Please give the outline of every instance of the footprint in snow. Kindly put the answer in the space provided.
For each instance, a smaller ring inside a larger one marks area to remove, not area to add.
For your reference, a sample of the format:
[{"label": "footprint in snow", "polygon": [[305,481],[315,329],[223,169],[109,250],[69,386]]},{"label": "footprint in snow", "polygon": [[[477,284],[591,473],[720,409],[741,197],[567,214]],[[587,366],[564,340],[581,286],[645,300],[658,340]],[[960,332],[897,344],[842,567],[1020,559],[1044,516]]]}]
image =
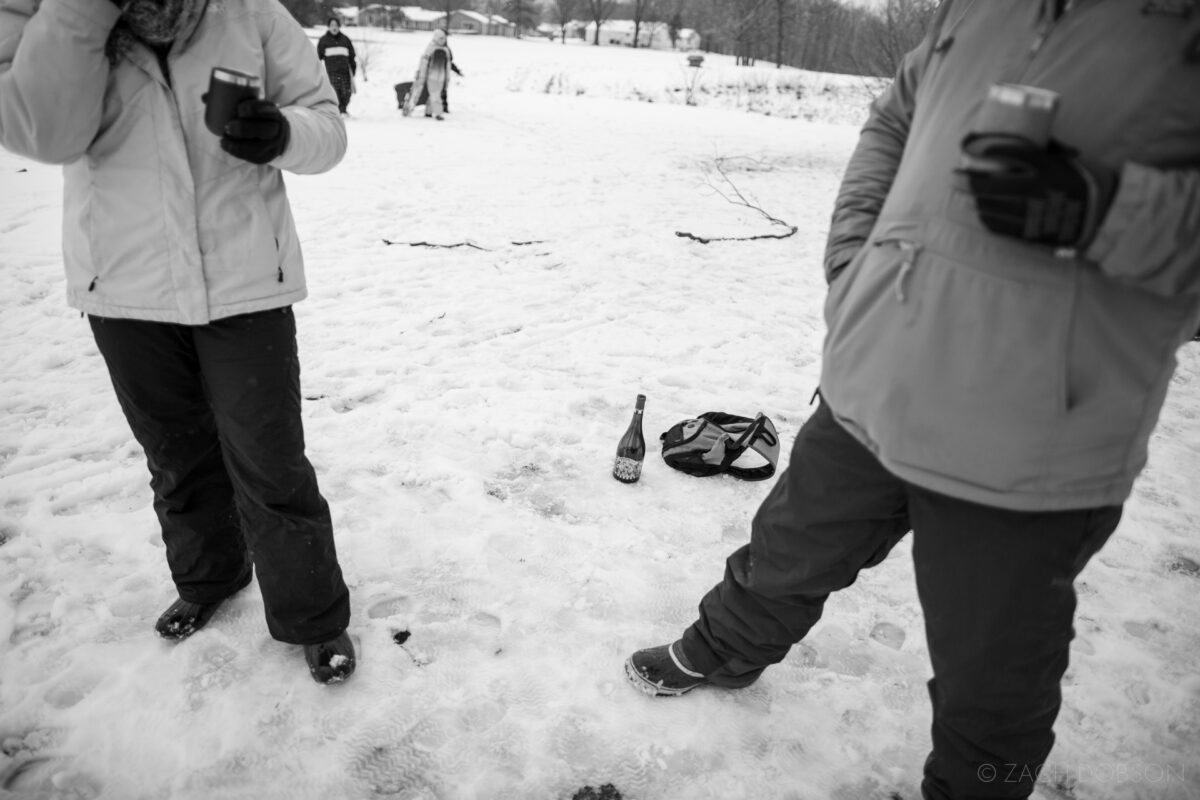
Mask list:
[{"label": "footprint in snow", "polygon": [[1127,633],[1137,638],[1145,640],[1155,638],[1159,634],[1165,633],[1168,629],[1158,621],[1149,621],[1143,622],[1130,620],[1124,623],[1123,627]]},{"label": "footprint in snow", "polygon": [[10,791],[16,797],[39,798],[69,798],[73,800],[93,800],[100,797],[103,791],[103,784],[96,778],[71,768],[71,760],[66,758],[38,756],[17,761],[0,770],[0,789],[7,795]]},{"label": "footprint in snow", "polygon": [[59,595],[44,588],[44,583],[36,579],[31,579],[26,581],[10,596],[16,608],[14,628],[10,638],[11,645],[19,645],[36,638],[48,636],[60,626],[51,616],[52,606]]},{"label": "footprint in snow", "polygon": [[66,729],[33,727],[26,730],[0,734],[0,788],[0,793],[7,797],[10,792],[16,797],[45,798],[71,798],[75,800],[91,800],[101,795],[103,786],[96,778],[71,769],[71,759],[56,754],[54,750],[67,737]]},{"label": "footprint in snow", "polygon": [[903,680],[896,679],[886,682],[882,687],[883,705],[894,712],[905,713],[911,711],[917,697],[917,693],[911,683]]},{"label": "footprint in snow", "polygon": [[1196,579],[1200,579],[1200,563],[1193,559],[1180,555],[1172,559],[1168,566],[1169,572]]},{"label": "footprint in snow", "polygon": [[44,697],[46,704],[53,708],[62,710],[75,706],[90,694],[102,682],[103,676],[99,673],[85,673],[74,674],[52,686],[46,693]]},{"label": "footprint in snow", "polygon": [[189,710],[195,711],[203,707],[209,692],[219,692],[246,678],[249,673],[246,664],[239,661],[238,652],[223,642],[215,642],[198,648],[191,654],[188,675],[185,679]]},{"label": "footprint in snow", "polygon": [[353,736],[349,744],[348,773],[350,778],[369,792],[370,796],[401,797],[410,800],[442,797],[439,774],[447,774],[438,753],[452,741],[453,720],[449,710],[439,710],[415,721],[388,719]]},{"label": "footprint in snow", "polygon": [[607,783],[595,788],[590,785],[586,785],[573,794],[571,800],[623,800],[621,793],[612,783]]},{"label": "footprint in snow", "polygon": [[409,614],[413,607],[413,603],[407,596],[397,595],[376,601],[368,606],[367,614],[370,619],[382,619]]},{"label": "footprint in snow", "polygon": [[383,394],[382,390],[364,393],[354,397],[342,398],[335,399],[330,402],[330,406],[334,412],[341,414],[352,411],[362,405],[369,404],[377,401]]},{"label": "footprint in snow", "polygon": [[874,626],[870,634],[870,638],[894,650],[900,650],[906,638],[905,632],[898,626],[894,624],[886,622],[881,622]]},{"label": "footprint in snow", "polygon": [[565,501],[556,490],[558,484],[575,479],[578,473],[574,464],[560,459],[556,459],[547,463],[530,461],[512,466],[508,469],[496,474],[494,478],[485,484],[485,493],[503,502],[513,502],[527,508],[544,517],[569,523],[579,523],[579,518],[571,512]]},{"label": "footprint in snow", "polygon": [[1137,705],[1142,706],[1148,705],[1151,701],[1149,685],[1145,681],[1135,680],[1127,685],[1124,690],[1125,696],[1131,701]]}]

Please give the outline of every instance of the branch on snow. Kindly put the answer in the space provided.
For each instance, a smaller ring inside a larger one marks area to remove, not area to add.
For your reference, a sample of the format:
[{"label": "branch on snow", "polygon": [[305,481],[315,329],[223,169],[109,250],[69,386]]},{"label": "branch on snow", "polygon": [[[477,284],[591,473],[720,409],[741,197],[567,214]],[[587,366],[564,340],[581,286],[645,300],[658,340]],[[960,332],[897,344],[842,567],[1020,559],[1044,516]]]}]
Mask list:
[{"label": "branch on snow", "polygon": [[[423,247],[447,249],[451,249],[461,247],[468,247],[483,251],[490,251],[489,248],[482,247],[470,240],[448,244],[443,244],[427,242],[402,242],[383,239],[384,245],[407,245],[411,247]],[[543,243],[546,240],[530,240],[528,241],[513,241],[509,243],[514,246],[525,246]]]},{"label": "branch on snow", "polygon": [[705,244],[717,241],[747,241],[767,239],[786,239],[797,233],[799,228],[771,215],[758,205],[748,200],[745,196],[729,177],[724,168],[724,163],[730,159],[722,157],[715,160],[715,168],[732,192],[733,198],[710,180],[705,181],[712,190],[732,204],[748,208],[759,213],[772,225],[781,226],[788,230],[784,233],[763,234],[741,237],[701,237],[691,233],[676,231],[676,237],[687,238]]},{"label": "branch on snow", "polygon": [[484,251],[489,249],[480,246],[468,240],[463,242],[448,244],[442,244],[427,242],[400,242],[383,239],[384,245],[407,245],[413,247],[424,247],[448,249],[452,249],[460,247],[468,247]]},{"label": "branch on snow", "polygon": [[799,229],[795,226],[788,226],[788,231],[785,233],[771,234],[763,234],[751,236],[739,237],[721,237],[705,238],[686,232],[677,231],[675,235],[682,238],[687,238],[700,243],[707,244],[711,242],[728,241],[746,241],[766,239],[781,239],[788,238],[794,235]]}]

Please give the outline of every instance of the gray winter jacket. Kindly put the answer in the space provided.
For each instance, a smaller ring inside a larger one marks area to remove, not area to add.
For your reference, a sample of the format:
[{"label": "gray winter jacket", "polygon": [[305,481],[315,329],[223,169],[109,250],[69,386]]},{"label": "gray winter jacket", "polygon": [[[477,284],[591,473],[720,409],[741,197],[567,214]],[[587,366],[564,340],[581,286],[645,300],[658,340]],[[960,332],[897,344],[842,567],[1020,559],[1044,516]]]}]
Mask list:
[{"label": "gray winter jacket", "polygon": [[[111,68],[103,48],[120,12],[107,0],[0,0],[0,146],[42,162],[64,164],[64,255],[70,304],[88,313],[114,317],[193,324],[294,303],[306,295],[302,256],[280,170],[314,174],[334,167],[345,153],[346,137],[333,90],[306,34],[277,0],[210,0],[194,29],[182,32],[169,52],[165,74],[154,52],[139,43]],[[268,165],[258,166],[227,155],[205,125],[202,98],[215,65],[260,76],[267,97],[281,108],[292,129],[287,151]]]},{"label": "gray winter jacket", "polygon": [[[1081,0],[1056,20],[1053,0],[945,0],[923,45],[907,57],[890,90],[876,102],[847,170],[833,217],[825,264],[830,284],[821,389],[841,423],[901,479],[957,498],[1017,510],[1054,510],[1122,503],[1147,459],[1147,446],[1175,367],[1175,352],[1200,325],[1200,14],[1183,14],[1194,1]],[[1084,253],[1061,253],[988,232],[977,218],[972,197],[953,179],[962,140],[991,83],[1022,83],[1055,90],[1062,98],[1051,136],[1120,173],[1119,191],[1099,233]]]}]

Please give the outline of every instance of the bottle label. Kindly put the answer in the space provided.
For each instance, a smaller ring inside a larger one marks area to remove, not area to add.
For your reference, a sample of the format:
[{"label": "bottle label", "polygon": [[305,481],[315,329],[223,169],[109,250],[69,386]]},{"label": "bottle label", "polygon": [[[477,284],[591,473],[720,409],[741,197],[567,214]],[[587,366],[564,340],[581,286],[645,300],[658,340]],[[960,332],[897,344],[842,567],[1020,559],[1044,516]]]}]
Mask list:
[{"label": "bottle label", "polygon": [[613,471],[613,475],[616,479],[628,483],[636,482],[640,477],[642,462],[637,460],[618,456],[615,460]]}]

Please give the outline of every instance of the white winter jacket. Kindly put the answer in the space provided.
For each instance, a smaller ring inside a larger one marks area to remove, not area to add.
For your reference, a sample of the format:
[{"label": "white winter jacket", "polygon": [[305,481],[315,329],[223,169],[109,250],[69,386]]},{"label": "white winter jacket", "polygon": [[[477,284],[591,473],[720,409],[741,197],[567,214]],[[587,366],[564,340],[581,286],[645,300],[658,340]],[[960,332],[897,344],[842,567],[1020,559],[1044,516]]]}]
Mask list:
[{"label": "white winter jacket", "polygon": [[[0,0],[0,145],[16,153],[64,167],[64,255],[70,304],[86,313],[112,317],[191,324],[292,304],[306,295],[301,251],[280,170],[316,174],[336,166],[346,150],[346,136],[332,88],[304,31],[277,0],[211,0],[193,29],[182,31],[167,56],[165,73],[154,51],[139,43],[111,69],[103,48],[120,12],[110,0]],[[203,96],[215,65],[260,76],[267,98],[280,106],[292,129],[286,152],[268,165],[256,166],[225,153],[204,124]]]}]

